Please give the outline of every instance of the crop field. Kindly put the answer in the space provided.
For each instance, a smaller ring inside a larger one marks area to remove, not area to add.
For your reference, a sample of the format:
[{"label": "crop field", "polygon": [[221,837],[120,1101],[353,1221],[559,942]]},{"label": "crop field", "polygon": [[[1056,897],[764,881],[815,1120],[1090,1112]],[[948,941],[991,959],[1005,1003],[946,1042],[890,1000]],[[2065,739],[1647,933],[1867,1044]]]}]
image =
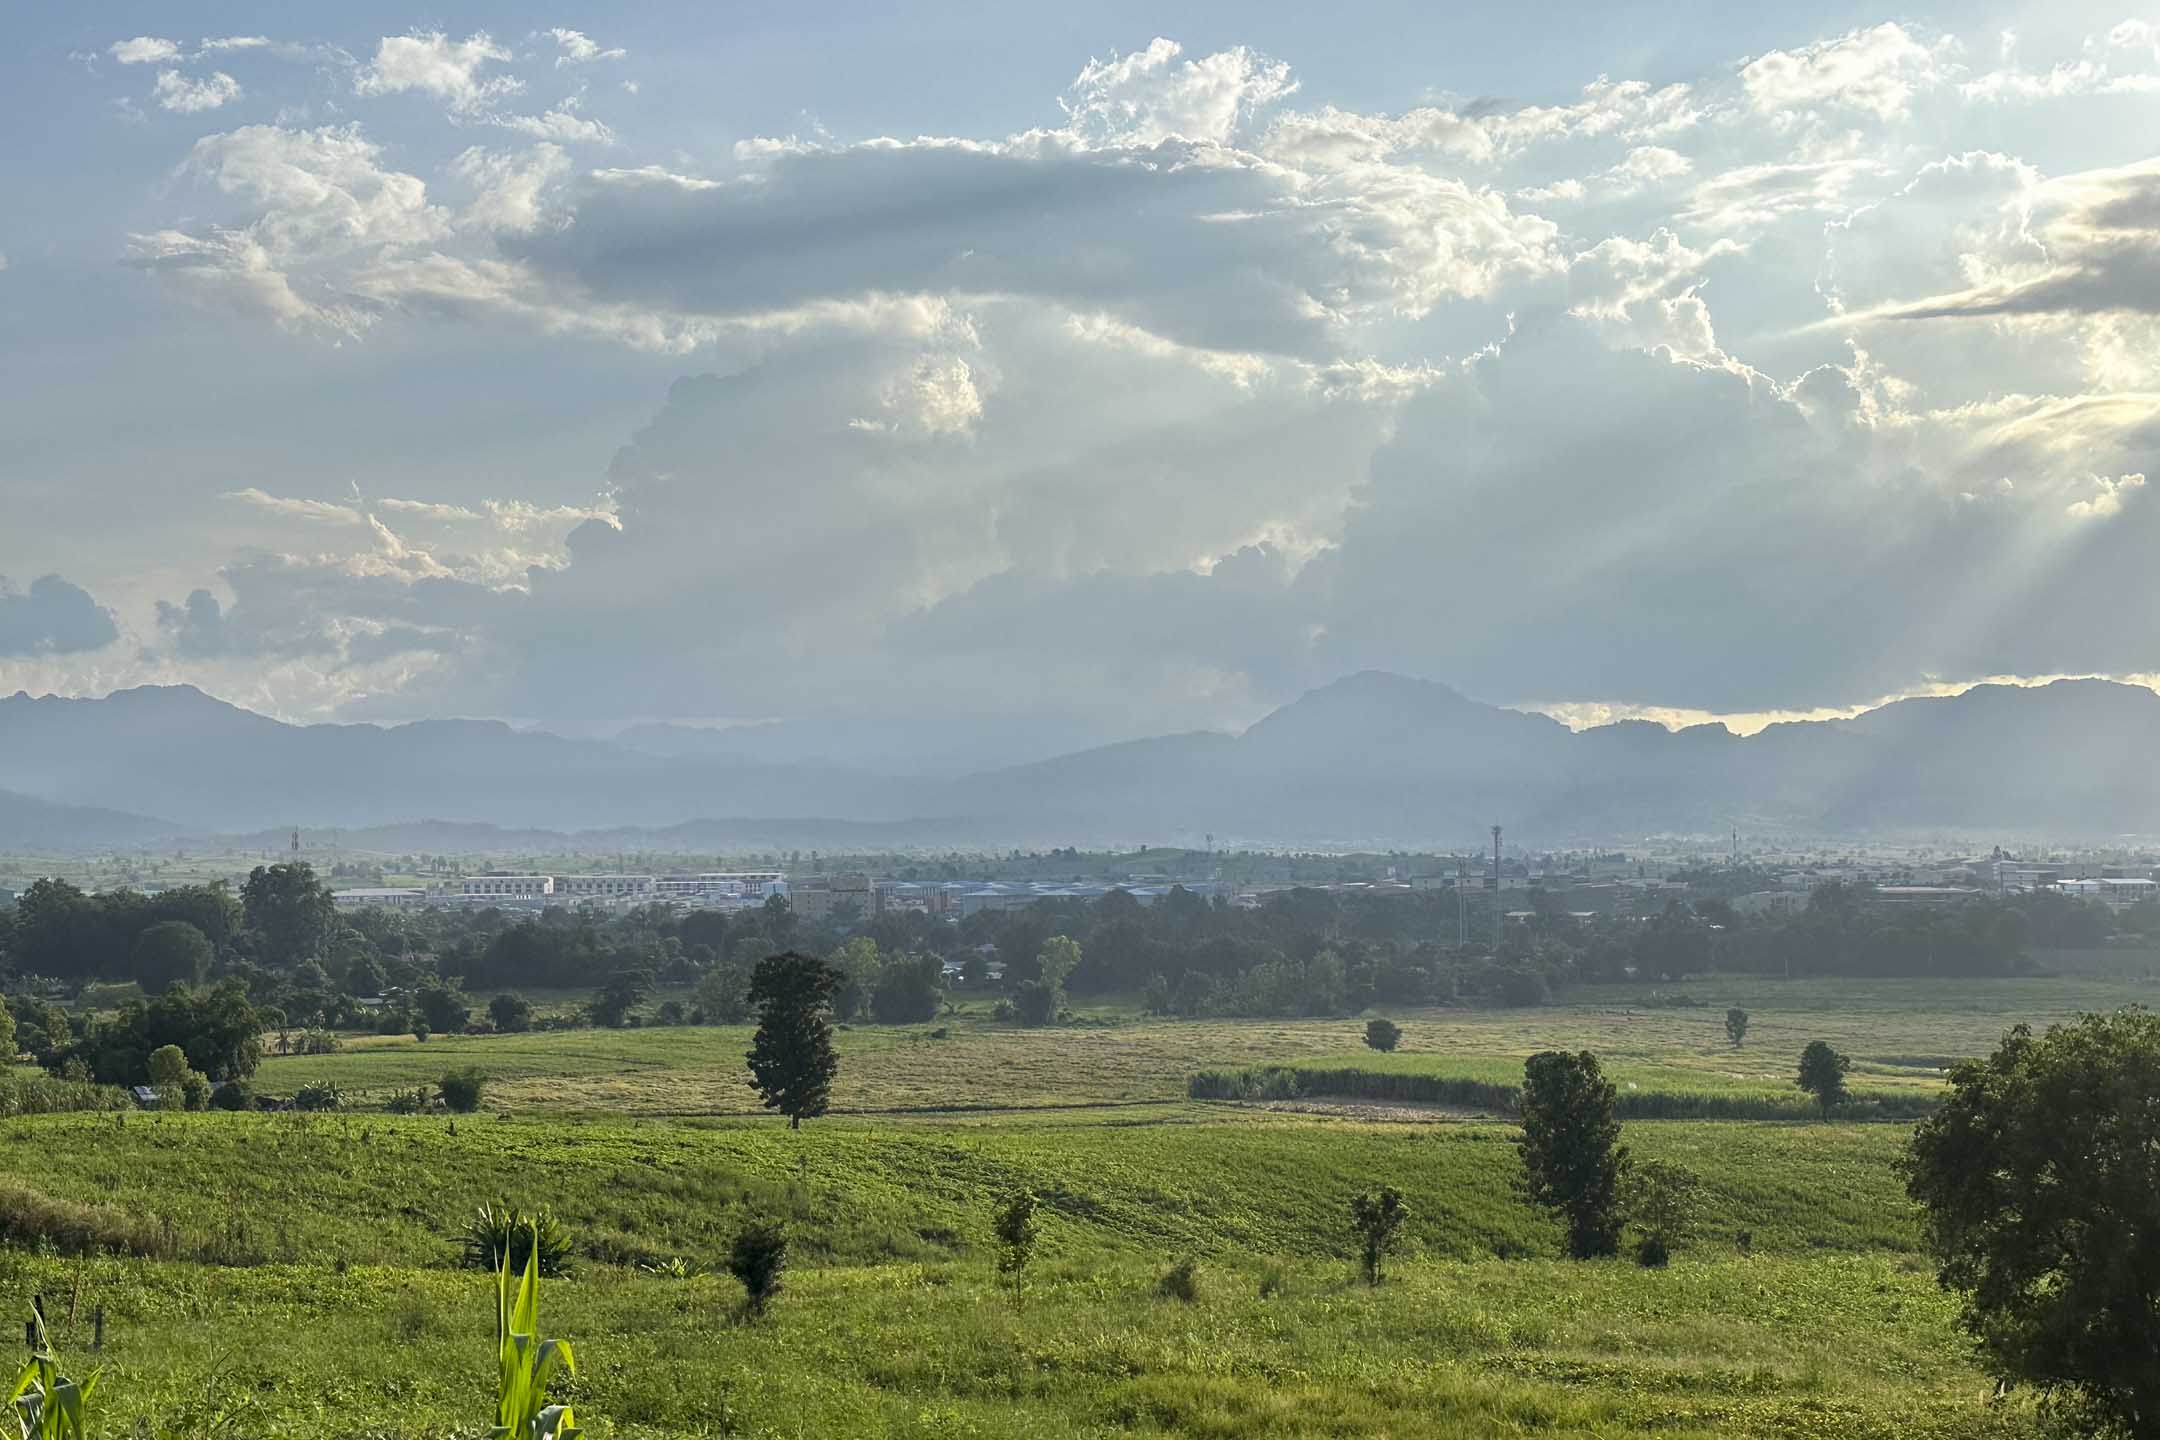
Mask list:
[{"label": "crop field", "polygon": [[[1361,1022],[1337,1020],[1146,1020],[1127,1011],[1092,1014],[1086,1024],[1035,1031],[991,1023],[980,1003],[934,1025],[843,1029],[834,1110],[852,1113],[1038,1109],[1078,1105],[1137,1105],[1181,1101],[1194,1071],[1269,1063],[1387,1068],[1513,1083],[1527,1055],[1550,1048],[1595,1050],[1621,1084],[1648,1093],[1790,1096],[1797,1054],[1810,1039],[1825,1039],[1853,1056],[1852,1087],[1860,1096],[1932,1092],[1953,1060],[1991,1050],[2012,1023],[2057,1020],[2160,998],[2160,990],[2139,981],[2042,980],[1787,982],[1722,976],[1690,989],[1702,1006],[1646,1009],[1631,992],[1585,992],[1576,1003],[1525,1010],[1395,1011],[1406,1036],[1392,1057],[1364,1048]],[[259,1083],[275,1093],[325,1079],[347,1090],[375,1093],[432,1081],[449,1069],[476,1064],[497,1081],[490,1094],[502,1108],[664,1116],[751,1114],[759,1108],[743,1077],[749,1027],[654,1027],[616,1031],[554,1031],[505,1036],[352,1036],[337,1055],[270,1058]],[[1724,1010],[1730,1003],[1749,1008],[1752,1026],[1738,1052],[1724,1038]]]},{"label": "crop field", "polygon": [[[543,1328],[575,1342],[581,1370],[568,1391],[594,1440],[841,1436],[1244,1437],[2038,1437],[2052,1434],[2025,1400],[1995,1401],[1926,1265],[1896,1170],[1908,1125],[1838,1120],[1630,1120],[1623,1139],[1637,1157],[1684,1162],[1706,1186],[1700,1233],[1667,1270],[1563,1259],[1555,1222],[1521,1202],[1513,1126],[1409,1109],[1323,1112],[1185,1099],[1188,1077],[1205,1069],[1285,1063],[1516,1082],[1524,1055],[1551,1045],[1599,1050],[1626,1094],[1786,1096],[1799,1045],[1822,1037],[1855,1055],[1855,1089],[1926,1095],[1950,1059],[1989,1048],[2005,1027],[2141,999],[2140,981],[1873,985],[1732,980],[1695,987],[1703,1007],[1652,1008],[1604,993],[1533,1011],[1414,1011],[1395,1055],[1364,1049],[1359,1021],[1156,1021],[1107,1007],[1075,1026],[1021,1031],[967,1008],[932,1025],[844,1030],[834,1114],[793,1131],[758,1110],[742,1075],[746,1028],[657,1027],[476,1037],[347,1037],[340,1053],[267,1060],[257,1081],[271,1092],[331,1079],[349,1103],[331,1114],[53,1114],[0,1121],[0,1289],[17,1306],[41,1292],[73,1366],[84,1368],[94,1312],[107,1318],[100,1435],[442,1440],[483,1435],[492,1373],[490,1281],[456,1265],[458,1230],[485,1199],[551,1207],[572,1235],[572,1272],[544,1285]],[[793,1246],[785,1289],[764,1319],[745,1321],[723,1257],[744,1222],[779,1217]],[[1348,1199],[1381,1183],[1398,1186],[1412,1210],[1403,1248],[1378,1290],[1356,1281]],[[1021,1186],[1043,1199],[1043,1248],[1017,1305],[996,1283],[990,1217]],[[398,1117],[379,1109],[389,1092],[471,1065],[491,1076],[481,1114]],[[1195,1299],[1172,1298],[1157,1280],[1187,1257],[1198,1267]],[[1737,1053],[1722,1034],[1726,1003],[1753,1012]]]}]

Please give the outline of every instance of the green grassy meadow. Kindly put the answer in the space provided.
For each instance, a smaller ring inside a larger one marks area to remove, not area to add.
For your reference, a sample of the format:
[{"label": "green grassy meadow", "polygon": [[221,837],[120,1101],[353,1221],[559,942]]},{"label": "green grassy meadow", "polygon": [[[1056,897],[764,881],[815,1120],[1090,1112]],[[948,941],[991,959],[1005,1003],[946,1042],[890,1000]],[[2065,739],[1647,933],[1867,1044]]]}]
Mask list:
[{"label": "green grassy meadow", "polygon": [[[108,1320],[99,1435],[435,1439],[484,1435],[491,1381],[492,1285],[454,1263],[458,1227],[483,1199],[552,1206],[579,1250],[571,1275],[544,1285],[543,1325],[576,1344],[581,1370],[569,1393],[595,1440],[734,1436],[1633,1437],[2036,1437],[2051,1433],[2026,1401],[1996,1402],[1924,1260],[1894,1166],[1909,1126],[1836,1120],[1640,1120],[1623,1127],[1635,1155],[1687,1163],[1707,1187],[1702,1231],[1668,1270],[1563,1260],[1556,1225],[1519,1201],[1512,1126],[1431,1114],[1186,1101],[1195,1070],[1271,1063],[1357,1066],[1513,1082],[1525,1054],[1551,1046],[1599,1050],[1621,1085],[1679,1093],[1786,1094],[1799,1045],[1822,1037],[1855,1055],[1855,1089],[1929,1090],[1947,1061],[1991,1047],[2004,1028],[2140,999],[2140,982],[1792,983],[1736,980],[1695,986],[1706,1007],[1646,1010],[1615,994],[1533,1011],[1433,1011],[1404,1014],[1405,1048],[1386,1058],[1361,1048],[1356,1021],[1162,1021],[1107,1010],[1074,1027],[1024,1032],[967,1012],[929,1026],[845,1030],[834,1114],[794,1131],[760,1112],[742,1076],[747,1029],[652,1028],[476,1037],[351,1037],[339,1054],[267,1060],[257,1082],[273,1093],[332,1079],[352,1104],[332,1114],[57,1114],[0,1120],[0,1295],[19,1308],[40,1292],[73,1368],[85,1367],[93,1312]],[[721,1259],[746,1218],[785,1219],[795,1261],[768,1317],[745,1324]],[[1414,1213],[1385,1286],[1356,1282],[1348,1198],[1382,1182],[1400,1188]],[[1043,1247],[1019,1306],[997,1289],[989,1224],[994,1206],[1021,1185],[1043,1197]],[[481,1114],[392,1117],[378,1107],[387,1094],[470,1064],[492,1077]],[[1198,1300],[1167,1298],[1156,1280],[1180,1257],[1198,1261]],[[1738,1053],[1722,1035],[1725,1004],[1747,1005],[1755,1023]],[[86,1234],[127,1253],[74,1254]]]}]

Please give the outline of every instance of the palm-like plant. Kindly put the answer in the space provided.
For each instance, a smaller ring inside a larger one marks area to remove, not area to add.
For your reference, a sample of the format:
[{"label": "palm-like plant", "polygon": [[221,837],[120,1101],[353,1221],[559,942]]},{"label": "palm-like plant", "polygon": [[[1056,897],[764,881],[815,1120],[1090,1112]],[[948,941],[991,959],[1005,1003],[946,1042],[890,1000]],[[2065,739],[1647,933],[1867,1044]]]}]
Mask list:
[{"label": "palm-like plant", "polygon": [[9,1399],[16,1411],[22,1440],[84,1440],[84,1413],[102,1372],[95,1371],[79,1383],[62,1375],[47,1334],[42,1313],[32,1310],[36,1347],[16,1380]]},{"label": "palm-like plant", "polygon": [[540,1339],[538,1322],[539,1248],[537,1232],[527,1252],[521,1279],[514,1282],[509,1247],[505,1248],[498,1272],[498,1328],[499,1391],[497,1421],[490,1431],[491,1440],[576,1440],[581,1434],[570,1405],[547,1403],[547,1389],[557,1373],[575,1375],[574,1355],[568,1341]]}]

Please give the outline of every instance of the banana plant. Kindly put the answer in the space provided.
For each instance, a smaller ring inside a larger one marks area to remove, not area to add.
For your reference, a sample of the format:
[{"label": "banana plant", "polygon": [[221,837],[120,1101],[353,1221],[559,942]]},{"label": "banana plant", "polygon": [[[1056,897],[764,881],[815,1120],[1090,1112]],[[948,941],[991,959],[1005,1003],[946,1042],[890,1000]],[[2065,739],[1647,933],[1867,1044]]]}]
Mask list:
[{"label": "banana plant", "polygon": [[497,1320],[499,1382],[497,1422],[490,1430],[491,1440],[577,1440],[581,1433],[570,1405],[547,1403],[547,1389],[558,1372],[574,1376],[576,1363],[568,1341],[540,1339],[538,1322],[539,1248],[537,1229],[520,1280],[512,1281],[511,1247],[506,1245],[498,1273]]},{"label": "banana plant", "polygon": [[32,1310],[36,1343],[33,1353],[18,1376],[9,1399],[16,1412],[22,1440],[85,1440],[84,1415],[101,1373],[96,1370],[80,1383],[62,1376],[47,1333],[42,1312]]}]

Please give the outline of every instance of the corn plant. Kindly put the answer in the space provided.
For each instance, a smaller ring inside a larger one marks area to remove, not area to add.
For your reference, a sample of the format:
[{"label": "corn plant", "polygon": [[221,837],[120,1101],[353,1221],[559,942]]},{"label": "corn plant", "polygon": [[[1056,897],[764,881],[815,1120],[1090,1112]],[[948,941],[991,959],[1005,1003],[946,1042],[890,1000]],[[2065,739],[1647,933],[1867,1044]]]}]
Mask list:
[{"label": "corn plant", "polygon": [[15,1408],[22,1440],[84,1440],[84,1414],[101,1372],[93,1372],[81,1383],[62,1376],[47,1333],[42,1313],[32,1310],[36,1347],[16,1380],[9,1400]]},{"label": "corn plant", "polygon": [[575,1360],[568,1341],[540,1339],[537,1313],[539,1277],[537,1234],[533,1245],[528,1248],[521,1279],[513,1281],[512,1260],[506,1247],[498,1272],[497,1336],[499,1371],[497,1423],[489,1430],[491,1440],[576,1440],[581,1434],[570,1405],[547,1403],[547,1389],[556,1374],[575,1375]]}]

